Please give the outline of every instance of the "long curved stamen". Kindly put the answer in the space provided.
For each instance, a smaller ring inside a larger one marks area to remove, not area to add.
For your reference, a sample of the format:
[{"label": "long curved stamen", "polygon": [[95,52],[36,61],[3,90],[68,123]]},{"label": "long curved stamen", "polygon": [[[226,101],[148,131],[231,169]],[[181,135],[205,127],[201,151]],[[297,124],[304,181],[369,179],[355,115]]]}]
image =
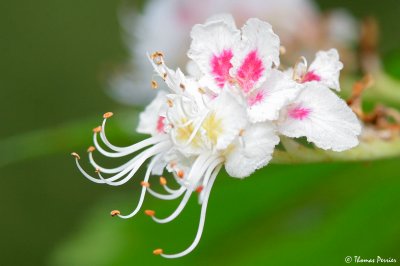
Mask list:
[{"label": "long curved stamen", "polygon": [[181,202],[177,208],[171,215],[166,218],[162,219],[157,218],[153,216],[152,215],[152,219],[158,223],[167,223],[171,221],[177,217],[182,211],[186,205],[189,200],[191,195],[193,191],[189,189],[188,189],[185,194]]},{"label": "long curved stamen", "polygon": [[179,188],[176,192],[166,195],[167,194],[161,194],[156,192],[150,188],[147,188],[148,192],[153,196],[160,199],[165,200],[173,200],[179,198],[186,190],[186,188],[182,186],[183,187]]},{"label": "long curved stamen", "polygon": [[[155,145],[147,150],[142,152],[126,163],[117,169],[121,169],[121,171],[115,175],[110,177],[104,178],[99,172],[98,174],[100,178],[100,179],[104,180],[104,183],[111,182],[115,181],[121,178],[125,175],[126,175],[134,169],[139,165],[139,167],[144,163],[143,158],[147,156],[147,158],[149,158],[153,155],[155,155],[162,143],[158,143],[160,144]],[[101,172],[103,171],[101,170],[105,168],[95,168]]]},{"label": "long curved stamen", "polygon": [[195,190],[198,180],[199,180],[203,177],[203,173],[205,172],[213,158],[208,155],[200,155],[196,160],[193,165],[188,175],[184,180],[192,190]]},{"label": "long curved stamen", "polygon": [[[109,178],[103,178],[100,172],[98,174],[101,179],[105,181],[106,184],[114,186],[118,186],[123,184],[130,180],[139,169],[144,162],[151,157],[159,153],[163,153],[167,151],[169,149],[170,145],[169,143],[160,143],[159,146],[156,145],[148,150],[142,153],[143,154],[140,158],[134,165],[132,169],[127,176],[122,179],[118,181],[114,181],[119,179],[124,175],[125,175],[127,171],[125,170],[114,176]],[[150,149],[154,148],[154,150]]]},{"label": "long curved stamen", "polygon": [[158,254],[165,258],[178,258],[186,255],[192,251],[198,244],[201,238],[202,233],[204,226],[208,201],[213,184],[221,167],[221,165],[216,168],[211,177],[209,183],[206,188],[205,191],[205,197],[202,205],[200,219],[198,230],[195,238],[193,242],[187,249],[182,252],[175,254],[164,254],[162,250],[160,248],[161,252],[158,252]]},{"label": "long curved stamen", "polygon": [[125,148],[123,151],[117,152],[109,152],[103,149],[99,144],[97,138],[97,133],[99,132],[94,132],[93,139],[94,144],[97,150],[102,154],[108,157],[116,158],[117,157],[122,157],[133,153],[148,146],[161,142],[168,139],[168,135],[161,135],[154,137],[152,137]]},{"label": "long curved stamen", "polygon": [[100,136],[104,144],[109,148],[113,150],[118,152],[122,152],[128,150],[136,149],[139,150],[147,146],[152,145],[156,143],[165,139],[165,136],[162,135],[151,137],[138,143],[133,144],[129,146],[123,147],[116,146],[110,143],[110,142],[106,136],[105,130],[106,124],[107,119],[112,116],[106,115],[109,113],[104,114],[104,119],[102,123],[100,134]]},{"label": "long curved stamen", "polygon": [[160,183],[162,186],[168,193],[172,194],[176,193],[179,189],[171,189],[167,184],[167,182],[165,178],[164,177],[160,177]]},{"label": "long curved stamen", "polygon": [[[138,213],[141,208],[142,204],[143,204],[146,192],[146,186],[142,186],[141,194],[137,206],[130,214],[126,215],[124,215],[118,214],[119,217],[125,219],[130,218],[134,216]],[[149,178],[150,178],[151,172],[154,166],[157,162],[163,155],[164,154],[160,154],[160,155],[155,156],[150,163],[148,167],[145,175],[144,182],[148,182]]]},{"label": "long curved stamen", "polygon": [[103,173],[110,174],[118,173],[129,167],[127,166],[134,164],[134,162],[138,160],[139,155],[138,155],[122,165],[114,168],[105,168],[96,163],[96,161],[94,160],[92,152],[89,152],[89,161],[94,168],[99,170]]},{"label": "long curved stamen", "polygon": [[[224,162],[224,160],[222,157],[218,157],[212,162],[210,164],[206,172],[202,181],[202,185],[201,186],[202,188],[207,187],[209,180],[216,167]],[[206,191],[202,190],[199,195],[199,203],[202,204],[204,197],[205,192]]]},{"label": "long curved stamen", "polygon": [[[79,156],[75,153],[72,154],[75,158],[76,164],[78,169],[86,178],[95,183],[102,184],[104,183],[104,181],[100,179],[93,177],[86,172],[81,166],[79,162]],[[75,154],[77,155],[75,156],[74,154]]]}]

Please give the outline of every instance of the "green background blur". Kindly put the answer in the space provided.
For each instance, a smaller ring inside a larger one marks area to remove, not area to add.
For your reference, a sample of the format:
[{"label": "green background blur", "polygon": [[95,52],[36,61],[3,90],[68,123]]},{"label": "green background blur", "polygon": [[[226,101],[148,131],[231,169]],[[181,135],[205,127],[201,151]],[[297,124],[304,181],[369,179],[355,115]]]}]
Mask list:
[{"label": "green background blur", "polygon": [[[120,121],[128,121],[124,126],[129,132],[117,131],[114,135],[115,142],[122,145],[136,141],[141,137],[132,135],[137,114],[135,109],[114,102],[104,91],[104,83],[110,70],[127,58],[128,54],[122,43],[117,13],[122,1],[73,0],[7,1],[3,0],[0,4],[0,202],[1,209],[0,230],[0,265],[95,265],[345,265],[344,257],[358,255],[365,258],[392,257],[400,263],[400,190],[399,159],[370,162],[280,166],[272,165],[260,170],[250,178],[243,180],[230,179],[224,173],[219,176],[213,189],[202,239],[196,250],[184,258],[172,261],[153,256],[151,250],[160,247],[171,254],[187,247],[193,239],[197,228],[200,209],[194,197],[180,217],[169,225],[158,225],[142,214],[131,220],[111,219],[108,212],[115,208],[127,213],[137,202],[138,181],[117,188],[92,184],[79,174],[69,153],[75,150],[82,153],[91,142],[91,129],[101,121],[101,114],[107,111],[123,114],[111,122],[110,128]],[[378,19],[381,29],[380,49],[387,70],[392,76],[400,78],[400,37],[399,30],[400,2],[396,0],[332,1],[318,1],[321,8],[343,7],[359,18],[372,15]],[[162,216],[172,211],[177,202],[159,202],[148,197],[143,208],[155,208]],[[131,2],[140,9],[143,3]]]}]

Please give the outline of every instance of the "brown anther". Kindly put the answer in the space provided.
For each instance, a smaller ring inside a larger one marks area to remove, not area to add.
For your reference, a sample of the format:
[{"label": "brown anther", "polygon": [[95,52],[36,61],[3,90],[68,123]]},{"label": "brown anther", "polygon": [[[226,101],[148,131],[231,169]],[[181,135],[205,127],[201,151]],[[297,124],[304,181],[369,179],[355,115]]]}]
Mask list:
[{"label": "brown anther", "polygon": [[114,217],[118,215],[120,215],[120,211],[118,210],[114,210],[110,212],[110,214],[113,218]]},{"label": "brown anther", "polygon": [[160,65],[163,63],[162,60],[163,56],[164,56],[162,52],[157,51],[155,52],[151,55],[151,59],[153,60],[155,64]]},{"label": "brown anther", "polygon": [[163,80],[166,80],[167,77],[167,73],[163,73],[163,77],[162,75]]},{"label": "brown anther", "polygon": [[282,55],[286,54],[286,50],[285,46],[280,46],[279,51],[281,55]]},{"label": "brown anther", "polygon": [[107,119],[113,116],[113,113],[111,112],[105,112],[107,113],[103,114],[103,118],[106,119]]},{"label": "brown anther", "polygon": [[149,188],[147,187],[150,187],[150,183],[143,181],[139,184],[141,184],[141,186]]},{"label": "brown anther", "polygon": [[163,254],[163,250],[161,249],[155,249],[153,252],[154,255],[159,255]]},{"label": "brown anther", "polygon": [[199,86],[198,91],[202,94],[206,94],[206,92],[204,88],[200,87]]},{"label": "brown anther", "polygon": [[167,103],[169,107],[173,107],[173,102],[170,98],[169,100],[168,98]]},{"label": "brown anther", "polygon": [[77,159],[80,159],[80,157],[77,153],[73,152],[70,154]]},{"label": "brown anther", "polygon": [[97,133],[101,132],[102,128],[103,127],[99,126],[93,129],[94,134],[95,133]]},{"label": "brown anther", "polygon": [[184,171],[180,170],[177,172],[177,174],[179,178],[183,178],[184,176]]},{"label": "brown anther", "polygon": [[163,57],[164,56],[162,52],[158,51],[154,52],[151,56],[151,59],[154,59],[158,57]]},{"label": "brown anther", "polygon": [[201,193],[204,188],[201,184],[200,186],[196,188],[196,192],[199,193]]},{"label": "brown anther", "polygon": [[158,83],[154,80],[151,81],[151,86],[153,89],[157,89],[158,87]]},{"label": "brown anther", "polygon": [[100,169],[96,168],[95,171],[96,175],[97,174],[101,173]]},{"label": "brown anther", "polygon": [[243,130],[242,128],[239,132],[239,136],[242,136],[240,137],[244,136],[245,132],[244,128]]},{"label": "brown anther", "polygon": [[163,187],[164,186],[167,184],[167,181],[165,177],[161,176],[160,179],[160,183]]},{"label": "brown anther", "polygon": [[155,215],[155,211],[153,210],[145,210],[145,212],[144,212],[146,215],[151,217]]},{"label": "brown anther", "polygon": [[95,147],[94,146],[90,146],[87,150],[87,152],[91,153],[91,152],[95,151]]},{"label": "brown anther", "polygon": [[186,88],[184,84],[182,83],[180,83],[180,88],[184,91]]}]

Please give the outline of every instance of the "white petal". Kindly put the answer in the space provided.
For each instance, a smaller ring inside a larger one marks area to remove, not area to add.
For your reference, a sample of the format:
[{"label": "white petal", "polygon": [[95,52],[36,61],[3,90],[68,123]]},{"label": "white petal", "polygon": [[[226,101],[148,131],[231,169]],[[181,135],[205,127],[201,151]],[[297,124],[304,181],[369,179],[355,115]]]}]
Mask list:
[{"label": "white petal", "polygon": [[244,131],[243,136],[237,139],[232,145],[232,150],[230,150],[226,156],[225,168],[228,174],[233,177],[242,178],[248,176],[256,170],[265,166],[271,159],[274,148],[280,141],[275,131],[275,127],[272,123],[267,122],[263,123],[252,124]]},{"label": "white petal", "polygon": [[209,143],[213,147],[218,150],[222,150],[226,148],[246,125],[247,123],[247,117],[245,107],[238,102],[234,95],[233,95],[226,87],[217,98],[211,102],[209,114],[204,121],[202,127],[202,133],[205,137],[205,141]]},{"label": "white petal", "polygon": [[313,142],[317,146],[323,149],[331,149],[335,151],[343,151],[355,147],[359,142],[357,137],[361,131],[360,123],[356,116],[343,100],[339,98],[336,94],[323,85],[316,83],[308,83],[293,104],[289,105],[286,109],[281,112],[281,116],[278,125],[278,131],[284,135],[291,137],[301,137],[305,136],[309,142]]},{"label": "white petal", "polygon": [[240,31],[234,26],[230,20],[212,20],[205,24],[199,24],[194,26],[191,32],[192,41],[188,55],[192,60],[196,62],[198,66],[204,74],[213,76],[219,87],[222,88],[229,79],[229,69],[232,67],[230,62],[233,55],[233,47],[240,42]]},{"label": "white petal", "polygon": [[247,112],[249,119],[252,123],[278,119],[281,108],[296,98],[300,92],[302,86],[280,71],[276,70],[271,70],[268,74],[264,83],[260,88],[254,91],[248,96],[247,101],[248,105]]},{"label": "white petal", "polygon": [[343,67],[343,64],[339,60],[339,55],[336,49],[331,49],[327,51],[320,51],[316,54],[316,58],[311,64],[307,72],[312,72],[321,78],[319,82],[328,87],[336,90],[340,92],[340,88],[339,79],[340,71]]},{"label": "white petal", "polygon": [[139,123],[137,128],[137,132],[145,134],[151,134],[153,135],[162,133],[158,124],[164,121],[159,121],[161,117],[165,117],[166,101],[166,92],[162,91],[159,91],[155,99],[148,105],[144,111],[140,113],[139,118]]},{"label": "white petal", "polygon": [[279,38],[273,31],[271,25],[258,19],[253,18],[248,20],[242,29],[242,39],[240,45],[236,47],[232,61],[233,68],[230,73],[235,77],[245,92],[250,91],[253,87],[262,82],[265,78],[265,74],[275,63],[275,66],[279,66],[279,53],[280,43]]}]

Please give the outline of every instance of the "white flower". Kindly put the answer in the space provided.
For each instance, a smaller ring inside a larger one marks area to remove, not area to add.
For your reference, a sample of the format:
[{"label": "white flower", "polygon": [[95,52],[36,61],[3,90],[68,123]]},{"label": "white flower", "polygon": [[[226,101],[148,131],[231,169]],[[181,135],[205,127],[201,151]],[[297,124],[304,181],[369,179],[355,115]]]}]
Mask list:
[{"label": "white flower", "polygon": [[346,103],[328,88],[340,90],[339,81],[339,73],[343,66],[335,49],[332,49],[326,52],[322,51],[318,52],[315,59],[307,70],[307,61],[303,58],[303,62],[298,64],[295,68],[287,72],[290,76],[294,71],[293,78],[303,85],[299,96],[283,108],[282,108],[279,120],[277,121],[279,133],[293,138],[306,137],[308,141],[323,149],[331,149],[335,151],[343,151],[354,147],[359,144],[358,137],[361,132],[361,126],[356,116]]},{"label": "white flower", "polygon": [[[198,231],[192,244],[185,250],[176,254],[165,254],[163,250],[157,248],[153,253],[168,258],[182,257],[192,251],[199,242],[203,230],[208,199],[214,182],[223,165],[229,175],[236,178],[244,178],[268,164],[271,159],[275,147],[280,141],[279,134],[297,138],[304,136],[320,148],[341,151],[357,145],[360,125],[350,107],[327,87],[339,89],[339,72],[342,67],[336,51],[318,52],[316,59],[308,68],[305,60],[293,69],[285,72],[278,70],[279,60],[279,38],[272,30],[271,24],[255,19],[249,19],[240,31],[230,15],[218,15],[207,20],[205,24],[194,26],[191,35],[193,40],[188,54],[199,71],[196,76],[187,76],[180,69],[174,70],[165,65],[163,53],[158,52],[148,55],[155,72],[169,88],[169,93],[161,91],[140,115],[137,131],[152,136],[147,139],[127,147],[119,147],[110,143],[105,134],[106,121],[113,113],[105,113],[102,126],[95,128],[93,140],[95,147],[88,148],[90,164],[96,169],[97,177],[90,176],[79,164],[80,156],[74,153],[79,170],[91,181],[114,186],[125,184],[134,176],[142,165],[149,161],[143,181],[140,199],[136,208],[129,215],[121,215],[119,211],[113,211],[111,215],[126,218],[134,216],[140,209],[146,193],[163,200],[173,200],[182,196],[180,204],[172,214],[165,218],[159,218],[152,209],[144,212],[158,223],[170,222],[180,214],[194,192],[199,193],[199,202],[202,206]],[[92,156],[95,149],[105,156],[110,158],[133,157],[125,163],[115,168],[106,168],[99,165]],[[168,171],[180,188],[174,189],[168,186],[166,177],[160,177],[160,183],[165,191],[159,193],[150,186],[151,175],[162,175]],[[99,143],[98,136],[104,144]]]}]

